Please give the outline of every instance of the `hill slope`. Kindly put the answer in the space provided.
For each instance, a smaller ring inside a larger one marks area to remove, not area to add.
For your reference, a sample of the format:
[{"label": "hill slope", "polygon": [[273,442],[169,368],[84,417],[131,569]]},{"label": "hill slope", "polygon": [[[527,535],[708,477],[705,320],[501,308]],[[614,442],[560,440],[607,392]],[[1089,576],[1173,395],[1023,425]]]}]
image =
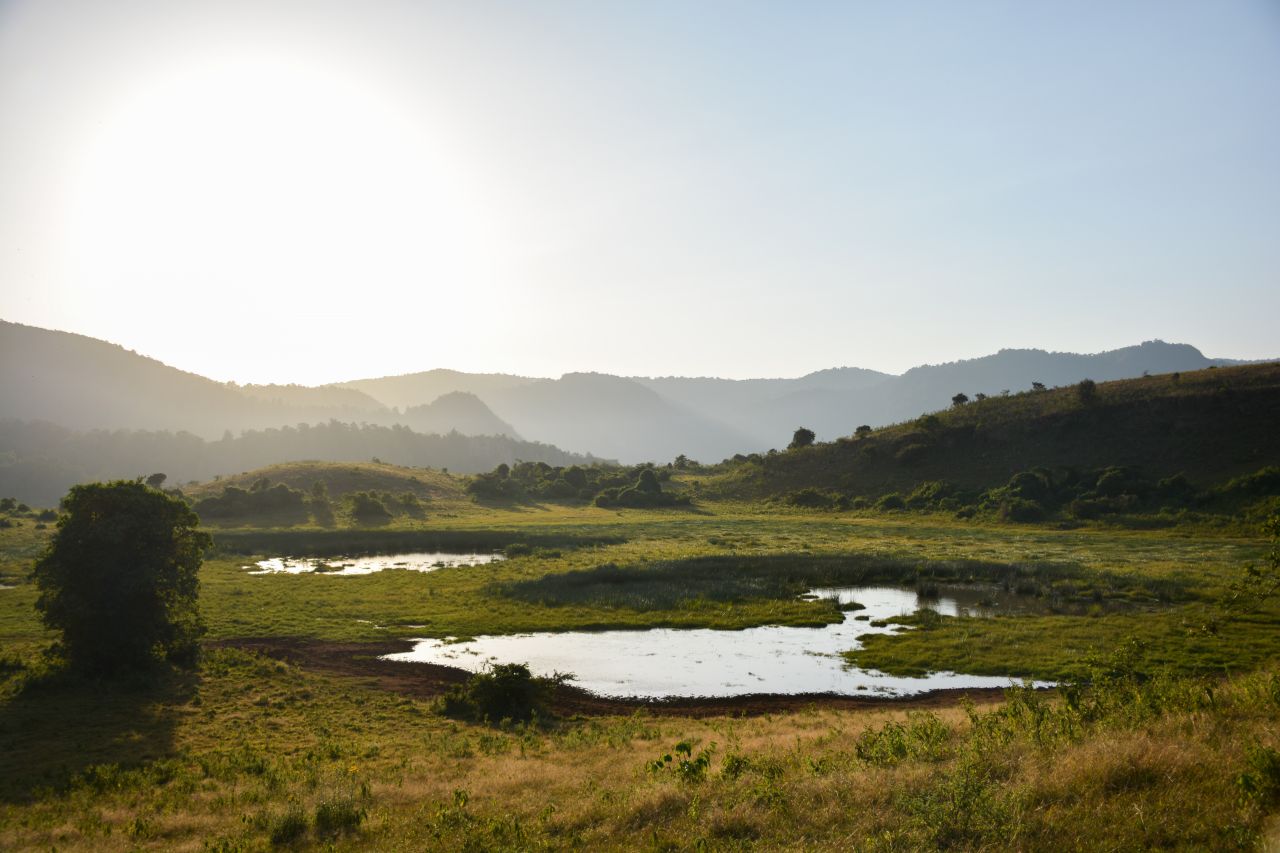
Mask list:
[{"label": "hill slope", "polygon": [[50,421],[75,429],[104,428],[188,429],[213,437],[230,428],[252,425],[264,414],[282,411],[282,405],[247,396],[233,388],[191,373],[184,372],[112,344],[80,335],[41,329],[0,321],[0,417]]},{"label": "hill slope", "polygon": [[300,491],[309,492],[315,482],[324,482],[329,497],[337,499],[358,491],[389,492],[393,494],[411,493],[423,499],[436,500],[465,500],[466,496],[460,480],[438,471],[404,467],[383,463],[291,462],[271,465],[251,471],[183,488],[185,494],[195,499],[218,494],[229,485],[247,489],[258,479],[265,478],[273,484],[280,483]]},{"label": "hill slope", "polygon": [[883,429],[859,439],[845,439],[798,450],[752,458],[732,467],[712,485],[723,493],[744,496],[778,495],[809,487],[872,497],[890,492],[907,492],[922,482],[945,481],[967,490],[1002,486],[1013,474],[1035,468],[1097,469],[1112,466],[1137,466],[1150,477],[1168,477],[1181,473],[1200,485],[1213,484],[1280,461],[1280,364],[1270,363],[1098,383],[1092,397],[1073,387],[989,398]]}]

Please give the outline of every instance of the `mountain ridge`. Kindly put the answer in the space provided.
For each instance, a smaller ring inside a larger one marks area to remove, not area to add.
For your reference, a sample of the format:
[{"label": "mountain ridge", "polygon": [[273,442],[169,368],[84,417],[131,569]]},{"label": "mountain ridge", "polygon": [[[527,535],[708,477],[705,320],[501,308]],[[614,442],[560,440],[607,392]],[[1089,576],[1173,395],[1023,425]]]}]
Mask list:
[{"label": "mountain ridge", "polygon": [[1030,388],[1033,382],[1053,387],[1088,379],[1103,381],[1237,364],[1240,360],[1208,358],[1194,346],[1154,340],[1090,355],[1030,348],[1003,348],[987,356],[916,366],[898,375],[856,367],[832,367],[792,378],[643,377],[572,371],[554,379],[503,373],[470,373],[442,368],[314,386],[222,384],[90,337],[0,322],[0,418],[49,421],[74,429],[156,429],[192,432],[210,440],[230,431],[334,420],[404,426],[423,431],[518,437],[628,463],[669,460],[681,454],[708,462],[785,445],[797,426],[812,429],[824,440],[849,435],[860,425],[879,427],[947,407],[955,394],[992,396]]}]

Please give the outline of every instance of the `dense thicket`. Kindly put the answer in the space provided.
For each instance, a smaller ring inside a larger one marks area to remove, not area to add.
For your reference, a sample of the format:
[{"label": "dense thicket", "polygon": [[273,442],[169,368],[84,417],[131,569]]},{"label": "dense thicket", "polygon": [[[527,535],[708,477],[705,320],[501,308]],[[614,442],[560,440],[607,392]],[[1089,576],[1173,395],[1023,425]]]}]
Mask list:
[{"label": "dense thicket", "polygon": [[644,507],[667,506],[690,503],[688,498],[664,492],[661,483],[671,479],[672,467],[657,468],[649,464],[626,467],[600,465],[555,467],[542,462],[525,462],[511,466],[504,464],[487,473],[476,476],[468,485],[467,490],[473,497],[493,501],[512,501],[536,499],[558,501],[593,501],[600,506]]},{"label": "dense thicket", "polygon": [[554,446],[497,436],[465,436],[454,432],[444,435],[417,433],[403,426],[389,427],[335,422],[251,431],[210,442],[185,432],[109,431],[76,432],[49,423],[0,420],[0,492],[38,506],[54,505],[73,483],[166,472],[169,486],[249,470],[274,463],[299,460],[366,461],[374,457],[398,465],[443,468],[462,473],[487,471],[502,463],[510,464],[520,459],[560,465],[591,464],[592,457],[562,451]]}]

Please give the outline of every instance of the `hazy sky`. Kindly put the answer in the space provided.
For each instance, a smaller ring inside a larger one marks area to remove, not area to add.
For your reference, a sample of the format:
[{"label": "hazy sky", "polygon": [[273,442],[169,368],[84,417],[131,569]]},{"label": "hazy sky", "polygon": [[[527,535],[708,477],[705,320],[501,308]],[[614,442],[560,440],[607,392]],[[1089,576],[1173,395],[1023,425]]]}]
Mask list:
[{"label": "hazy sky", "polygon": [[1280,4],[1270,0],[1170,2],[629,2],[263,2],[0,2],[0,318],[97,336],[217,379],[311,383],[440,367],[553,376],[572,369],[653,375],[781,376],[842,364],[892,371],[1019,346],[1090,352],[1157,338],[1195,344],[1213,356],[1280,356]]}]

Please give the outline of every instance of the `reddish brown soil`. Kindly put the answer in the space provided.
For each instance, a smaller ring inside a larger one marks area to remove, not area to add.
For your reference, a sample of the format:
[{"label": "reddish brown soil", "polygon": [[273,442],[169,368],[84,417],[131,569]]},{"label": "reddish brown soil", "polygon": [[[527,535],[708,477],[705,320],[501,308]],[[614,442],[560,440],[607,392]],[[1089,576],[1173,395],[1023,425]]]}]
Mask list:
[{"label": "reddish brown soil", "polygon": [[[954,705],[966,697],[977,703],[996,701],[1004,696],[999,688],[939,690],[906,698],[820,694],[792,695],[756,694],[727,698],[682,698],[665,700],[615,699],[601,697],[570,685],[558,687],[553,706],[558,715],[627,715],[643,708],[656,715],[692,717],[729,716],[753,716],[809,708],[934,708]],[[379,688],[421,698],[432,698],[465,681],[471,674],[459,668],[423,663],[409,663],[380,660],[381,655],[410,650],[412,643],[392,641],[358,643],[275,637],[271,638],[241,638],[211,642],[212,647],[230,647],[250,651],[316,671],[364,679]]]}]

